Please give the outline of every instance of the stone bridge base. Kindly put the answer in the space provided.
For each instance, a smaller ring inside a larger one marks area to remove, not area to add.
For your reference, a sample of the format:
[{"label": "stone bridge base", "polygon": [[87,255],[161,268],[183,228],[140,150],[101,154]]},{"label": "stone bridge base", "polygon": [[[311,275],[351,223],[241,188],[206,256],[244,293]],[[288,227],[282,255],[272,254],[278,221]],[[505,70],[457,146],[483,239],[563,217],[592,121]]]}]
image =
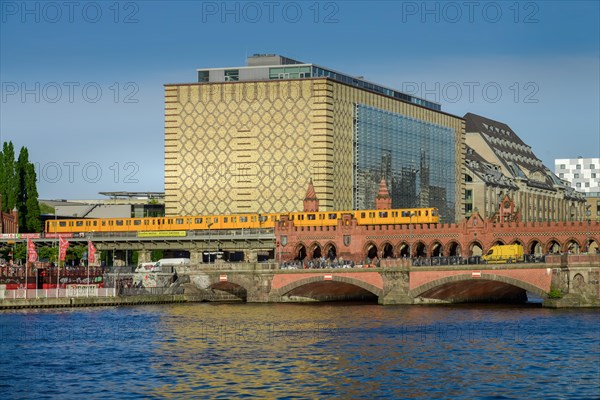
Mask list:
[{"label": "stone bridge base", "polygon": [[482,266],[477,270],[465,270],[464,266],[450,267],[412,267],[339,270],[261,270],[254,267],[241,266],[236,270],[212,270],[190,269],[182,274],[190,282],[184,285],[186,298],[190,301],[292,302],[339,301],[365,301],[388,305],[432,304],[472,302],[522,303],[527,301],[527,294],[532,294],[541,301],[545,307],[600,307],[600,290],[599,277],[600,267],[591,265],[567,266],[541,264],[522,265],[518,266]]}]

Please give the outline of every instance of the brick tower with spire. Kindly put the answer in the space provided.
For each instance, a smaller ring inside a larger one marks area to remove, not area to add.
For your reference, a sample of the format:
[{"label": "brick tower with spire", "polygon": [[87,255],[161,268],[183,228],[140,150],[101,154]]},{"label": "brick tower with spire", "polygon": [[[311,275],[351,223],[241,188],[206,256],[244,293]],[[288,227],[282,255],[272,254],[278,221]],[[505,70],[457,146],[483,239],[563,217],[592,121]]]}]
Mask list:
[{"label": "brick tower with spire", "polygon": [[314,189],[313,183],[311,178],[309,182],[307,192],[305,197],[303,201],[304,212],[318,212],[319,206],[319,202]]}]

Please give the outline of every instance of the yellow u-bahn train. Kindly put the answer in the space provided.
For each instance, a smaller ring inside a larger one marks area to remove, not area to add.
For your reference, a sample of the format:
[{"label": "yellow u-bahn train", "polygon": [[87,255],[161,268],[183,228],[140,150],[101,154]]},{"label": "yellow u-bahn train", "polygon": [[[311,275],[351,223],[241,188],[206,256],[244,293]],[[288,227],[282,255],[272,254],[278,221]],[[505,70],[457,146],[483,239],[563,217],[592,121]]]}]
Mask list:
[{"label": "yellow u-bahn train", "polygon": [[359,225],[387,225],[417,223],[439,223],[438,209],[434,208],[411,208],[406,209],[335,211],[315,212],[303,212],[260,214],[255,213],[222,215],[196,216],[178,216],[135,218],[67,219],[47,220],[45,226],[45,233],[121,232],[168,231],[249,229],[254,228],[272,228],[284,215],[297,226],[335,226],[344,214],[350,214],[355,219]]}]

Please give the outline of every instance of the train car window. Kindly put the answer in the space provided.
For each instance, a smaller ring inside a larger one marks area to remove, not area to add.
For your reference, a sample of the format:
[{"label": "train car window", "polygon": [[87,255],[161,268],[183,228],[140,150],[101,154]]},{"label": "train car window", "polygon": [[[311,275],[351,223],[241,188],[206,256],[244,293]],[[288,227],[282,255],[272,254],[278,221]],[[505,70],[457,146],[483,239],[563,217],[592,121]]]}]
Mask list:
[{"label": "train car window", "polygon": [[375,217],[375,213],[373,212],[369,212],[369,216],[370,218],[374,218]]},{"label": "train car window", "polygon": [[195,223],[197,224],[201,224],[203,222],[203,218],[195,218]]},{"label": "train car window", "polygon": [[383,218],[387,218],[388,217],[388,213],[385,211],[381,211],[383,212],[379,212],[379,217]]},{"label": "train car window", "polygon": [[140,223],[143,221],[138,220],[134,220],[134,225],[138,226],[142,224]]},{"label": "train car window", "polygon": [[402,211],[402,217],[410,217],[410,211]]},{"label": "train car window", "polygon": [[215,223],[218,223],[218,217],[215,217],[214,220]]},{"label": "train car window", "polygon": [[365,212],[361,212],[360,216],[361,218],[365,218],[366,214]]},{"label": "train car window", "polygon": [[228,217],[223,217],[223,222],[226,223],[228,222]]},{"label": "train car window", "polygon": [[106,226],[106,221],[102,221],[102,226]]},{"label": "train car window", "polygon": [[109,219],[108,224],[109,226],[113,226],[114,225],[114,221],[110,220]]},{"label": "train car window", "polygon": [[428,212],[429,213],[427,209],[425,212],[425,216],[428,216]]},{"label": "train car window", "polygon": [[437,216],[437,212],[434,208],[434,210],[432,210],[432,216]]},{"label": "train car window", "polygon": [[247,216],[240,216],[240,222],[244,222],[242,223],[248,222],[248,220]]},{"label": "train car window", "polygon": [[421,210],[418,211],[418,216],[421,216]]},{"label": "train car window", "polygon": [[97,221],[93,221],[93,226],[96,227],[97,225]]},{"label": "train car window", "polygon": [[315,220],[316,218],[315,214],[307,214],[307,219],[310,220]]},{"label": "train car window", "polygon": [[123,226],[123,220],[117,220],[116,223],[117,226]]},{"label": "train car window", "polygon": [[131,220],[126,220],[126,224],[127,226],[131,226]]},{"label": "train car window", "polygon": [[187,224],[191,224],[192,222],[192,218],[187,218],[186,221]]},{"label": "train car window", "polygon": [[337,218],[337,213],[330,213],[328,216],[329,219],[332,220],[338,219]]},{"label": "train car window", "polygon": [[60,223],[59,221],[59,226],[62,227],[66,227],[66,222],[62,221]]},{"label": "train car window", "polygon": [[70,221],[69,224],[69,226],[73,227],[72,226],[74,225],[72,221]]}]

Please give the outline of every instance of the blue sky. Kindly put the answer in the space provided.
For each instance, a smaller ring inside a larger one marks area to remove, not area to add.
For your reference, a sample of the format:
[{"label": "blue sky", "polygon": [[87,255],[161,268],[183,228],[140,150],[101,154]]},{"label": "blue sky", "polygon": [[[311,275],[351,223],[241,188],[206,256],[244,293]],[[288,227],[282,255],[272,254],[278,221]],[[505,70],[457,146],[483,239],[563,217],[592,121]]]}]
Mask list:
[{"label": "blue sky", "polygon": [[404,1],[374,2],[258,1],[254,2],[132,1],[21,2],[1,0],[0,5],[0,140],[12,140],[16,147],[26,146],[38,169],[40,198],[99,198],[100,191],[163,191],[164,83],[194,82],[197,68],[245,65],[245,56],[254,53],[275,53],[328,67],[440,102],[444,111],[461,116],[470,111],[509,124],[551,170],[555,158],[600,157],[600,2],[554,1],[518,2],[511,1],[439,2]]}]

